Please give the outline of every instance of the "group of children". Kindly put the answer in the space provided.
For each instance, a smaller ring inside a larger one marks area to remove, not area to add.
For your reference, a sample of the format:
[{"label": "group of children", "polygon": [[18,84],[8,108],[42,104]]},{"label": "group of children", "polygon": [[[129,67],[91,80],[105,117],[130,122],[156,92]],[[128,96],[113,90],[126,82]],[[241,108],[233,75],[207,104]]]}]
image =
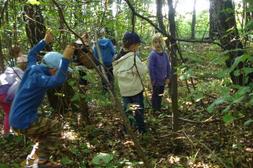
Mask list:
[{"label": "group of children", "polygon": [[[152,40],[152,51],[149,56],[149,61],[148,70],[145,64],[141,62],[140,58],[138,57],[137,52],[140,46],[141,42],[139,35],[133,32],[125,32],[123,39],[123,46],[115,60],[113,64],[114,72],[115,77],[117,78],[120,91],[122,98],[124,110],[126,112],[134,108],[134,116],[137,130],[141,133],[145,133],[146,129],[144,121],[144,97],[143,93],[144,89],[143,80],[144,75],[149,71],[150,76],[153,89],[152,96],[152,107],[154,112],[157,113],[161,110],[161,102],[164,89],[165,85],[169,83],[170,75],[170,65],[169,58],[164,49],[164,42],[163,37],[159,34],[155,34]],[[134,107],[129,107],[132,105]]]},{"label": "group of children", "polygon": [[[60,129],[61,127],[60,122],[38,115],[38,109],[42,102],[48,89],[56,87],[64,83],[67,77],[69,63],[73,56],[76,48],[72,45],[68,45],[65,49],[63,54],[56,52],[48,52],[39,64],[37,62],[37,55],[46,45],[53,42],[53,36],[51,31],[47,31],[43,40],[42,40],[29,51],[27,60],[22,54],[18,58],[18,63],[27,63],[27,66],[22,65],[22,70],[18,68],[7,68],[5,72],[0,76],[0,101],[5,113],[5,133],[9,132],[8,120],[10,125],[15,132],[25,135],[35,142],[39,142],[39,146],[35,146],[36,150],[35,157],[29,156],[28,160],[33,160],[37,158],[39,166],[60,167],[60,164],[49,160],[50,155],[54,154],[59,148],[61,137]],[[149,71],[150,76],[153,89],[152,98],[152,106],[155,113],[161,111],[161,100],[165,85],[169,83],[170,75],[170,65],[169,58],[164,49],[164,42],[163,37],[159,34],[155,34],[152,40],[152,50],[149,56],[149,63],[147,67],[138,57],[137,52],[142,42],[138,34],[131,32],[126,32],[123,37],[121,49],[113,61],[112,56],[116,52],[112,50],[103,51],[103,47],[107,46],[112,47],[112,42],[104,37],[99,38],[94,54],[98,58],[102,54],[102,61],[109,70],[107,76],[112,76],[109,80],[113,80],[113,75],[118,81],[120,93],[122,97],[123,107],[126,112],[130,109],[129,106],[133,104],[137,107],[134,111],[135,125],[137,129],[140,133],[145,133],[146,129],[144,121],[144,93],[143,76]],[[11,73],[13,80],[5,81]],[[8,97],[15,94],[14,102]],[[10,116],[8,116],[11,104],[11,109]],[[110,58],[105,58],[108,54]]]}]

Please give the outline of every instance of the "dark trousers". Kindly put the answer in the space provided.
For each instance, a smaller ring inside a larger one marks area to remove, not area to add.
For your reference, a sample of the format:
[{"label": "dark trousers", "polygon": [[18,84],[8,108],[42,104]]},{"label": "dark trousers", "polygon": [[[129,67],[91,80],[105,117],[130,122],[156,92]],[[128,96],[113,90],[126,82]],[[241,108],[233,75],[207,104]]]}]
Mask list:
[{"label": "dark trousers", "polygon": [[84,70],[80,70],[78,71],[79,75],[79,84],[82,85],[86,85],[84,86],[88,85],[88,81],[85,79],[87,74]]},{"label": "dark trousers", "polygon": [[153,86],[152,99],[152,105],[153,111],[159,111],[161,110],[161,106],[162,98],[164,91],[164,86]]},{"label": "dark trousers", "polygon": [[145,131],[144,114],[144,99],[143,92],[140,93],[134,96],[124,97],[122,97],[123,101],[124,112],[125,111],[128,115],[129,111],[131,111],[133,112],[133,116],[135,120],[135,125],[140,133],[144,133]]},{"label": "dark trousers", "polygon": [[114,82],[113,69],[112,65],[104,65],[104,71],[105,75],[108,80],[109,84],[107,83],[105,79],[102,78],[102,82],[103,90],[107,90],[105,91],[109,90],[110,87],[113,91],[114,86]]}]

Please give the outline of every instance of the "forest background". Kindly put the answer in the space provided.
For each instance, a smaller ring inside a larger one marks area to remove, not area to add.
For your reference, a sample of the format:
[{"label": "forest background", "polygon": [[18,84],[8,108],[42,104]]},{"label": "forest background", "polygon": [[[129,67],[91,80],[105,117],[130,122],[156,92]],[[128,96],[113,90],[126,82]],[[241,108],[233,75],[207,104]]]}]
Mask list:
[{"label": "forest background", "polygon": [[[67,44],[74,41],[84,32],[89,32],[91,43],[97,40],[97,33],[101,28],[106,27],[107,37],[116,41],[117,52],[120,48],[122,36],[127,31],[134,31],[139,34],[144,42],[140,50],[140,55],[145,64],[151,48],[150,42],[153,34],[158,31],[165,37],[167,49],[173,66],[171,84],[164,93],[163,108],[163,113],[157,116],[152,113],[150,103],[151,87],[148,74],[144,82],[145,88],[145,116],[149,131],[146,135],[139,135],[132,131],[127,135],[122,132],[121,125],[127,122],[122,112],[117,88],[115,94],[105,94],[100,90],[101,86],[99,78],[100,72],[96,70],[87,70],[88,88],[82,89],[78,84],[78,74],[74,72],[66,87],[58,89],[48,96],[40,110],[43,115],[61,120],[64,127],[63,133],[65,138],[69,140],[67,145],[71,152],[67,154],[60,154],[59,158],[65,167],[253,167],[253,138],[252,134],[253,120],[252,110],[253,100],[252,69],[253,11],[253,2],[249,0],[127,0],[48,0],[1,0],[0,5],[0,72],[8,65],[8,60],[15,59],[10,52],[11,46],[20,46],[26,52],[43,37],[47,28],[51,28],[55,36],[55,43],[47,48],[62,51]],[[0,136],[0,167],[21,167],[27,155],[31,149],[31,142],[22,136]],[[68,106],[72,106],[70,111]]]}]

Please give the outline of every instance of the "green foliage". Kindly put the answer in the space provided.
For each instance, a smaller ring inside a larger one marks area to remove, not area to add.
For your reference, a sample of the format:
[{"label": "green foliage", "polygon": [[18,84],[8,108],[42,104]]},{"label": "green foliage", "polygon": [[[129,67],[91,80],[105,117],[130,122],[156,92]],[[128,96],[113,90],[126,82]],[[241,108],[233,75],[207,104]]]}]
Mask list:
[{"label": "green foliage", "polygon": [[9,166],[5,164],[0,163],[0,168],[9,168]]},{"label": "green foliage", "polygon": [[28,0],[27,3],[33,5],[40,5],[40,2],[37,0]]},{"label": "green foliage", "polygon": [[244,124],[244,126],[251,126],[253,123],[253,119],[251,119],[247,120]]},{"label": "green foliage", "polygon": [[235,118],[231,115],[229,114],[225,114],[223,117],[223,121],[227,124],[231,123]]},{"label": "green foliage", "polygon": [[104,167],[112,167],[111,162],[113,160],[113,156],[112,154],[104,153],[98,153],[98,154],[94,156],[92,160],[92,164],[97,168]]},{"label": "green foliage", "polygon": [[72,165],[73,163],[73,161],[69,158],[66,156],[61,159],[61,163],[66,166],[68,165]]}]

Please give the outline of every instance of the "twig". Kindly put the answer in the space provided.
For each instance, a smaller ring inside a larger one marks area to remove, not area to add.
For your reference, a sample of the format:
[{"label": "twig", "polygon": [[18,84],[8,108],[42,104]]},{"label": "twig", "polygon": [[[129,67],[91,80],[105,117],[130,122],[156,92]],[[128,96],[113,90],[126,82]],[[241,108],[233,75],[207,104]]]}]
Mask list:
[{"label": "twig", "polygon": [[[197,121],[193,120],[180,117],[178,119],[182,121],[183,121],[195,124],[201,124],[215,122],[220,121],[220,119],[214,119],[212,120],[210,119],[211,117],[203,121]],[[172,118],[172,116],[171,115],[167,115],[164,117]]]},{"label": "twig", "polygon": [[30,20],[43,26],[44,27],[46,27],[44,24],[36,20],[35,20],[27,15],[27,14],[24,13],[23,16]]}]

